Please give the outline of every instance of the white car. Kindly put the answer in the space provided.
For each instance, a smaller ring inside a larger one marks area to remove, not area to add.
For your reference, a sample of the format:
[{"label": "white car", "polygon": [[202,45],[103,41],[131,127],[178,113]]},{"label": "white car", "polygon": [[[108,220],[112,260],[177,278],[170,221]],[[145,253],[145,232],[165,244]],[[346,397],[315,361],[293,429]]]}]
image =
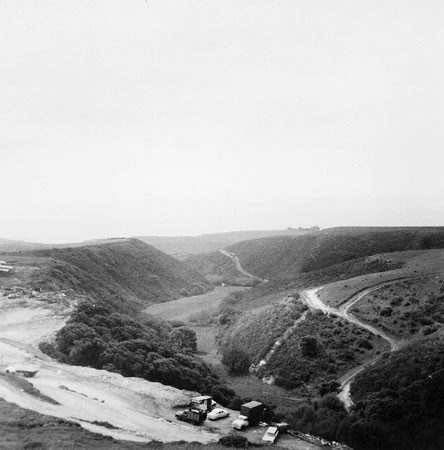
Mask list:
[{"label": "white car", "polygon": [[237,419],[235,419],[232,423],[232,427],[236,429],[243,430],[249,426],[249,422],[247,417],[243,415],[239,415]]},{"label": "white car", "polygon": [[261,440],[269,443],[274,443],[279,433],[279,431],[277,427],[272,427],[274,426],[270,427],[269,427]]},{"label": "white car", "polygon": [[227,409],[218,408],[214,408],[209,414],[208,412],[207,418],[211,420],[216,420],[230,416],[229,415],[229,411],[225,410]]}]

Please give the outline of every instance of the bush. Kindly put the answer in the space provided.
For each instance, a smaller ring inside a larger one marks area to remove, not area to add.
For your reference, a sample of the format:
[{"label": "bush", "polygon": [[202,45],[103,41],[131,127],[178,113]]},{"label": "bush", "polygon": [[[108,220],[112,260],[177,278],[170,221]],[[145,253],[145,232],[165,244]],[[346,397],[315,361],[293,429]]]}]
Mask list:
[{"label": "bush", "polygon": [[248,448],[249,443],[248,439],[242,436],[236,435],[229,435],[227,436],[223,436],[223,437],[219,439],[218,443],[224,446],[230,447],[233,448]]}]

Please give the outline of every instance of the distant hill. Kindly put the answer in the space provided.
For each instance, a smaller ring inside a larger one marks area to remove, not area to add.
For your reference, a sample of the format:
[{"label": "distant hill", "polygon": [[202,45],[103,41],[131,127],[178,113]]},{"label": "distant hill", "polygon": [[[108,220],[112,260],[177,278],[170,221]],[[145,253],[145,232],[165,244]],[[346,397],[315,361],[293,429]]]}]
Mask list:
[{"label": "distant hill", "polygon": [[[185,296],[199,294],[210,290],[211,286],[200,274],[185,266],[178,260],[136,239],[115,242],[54,249],[47,249],[1,255],[1,259],[8,261],[17,266],[38,267],[31,274],[26,276],[22,281],[35,288],[55,290],[60,289],[72,289],[78,293],[109,302],[123,310],[141,308],[151,304],[170,300]],[[25,270],[17,270],[15,276],[20,276]]]},{"label": "distant hill", "polygon": [[49,247],[45,244],[15,240],[4,239],[0,239],[0,252],[11,252],[26,251],[42,249]]},{"label": "distant hill", "polygon": [[196,236],[138,236],[136,238],[153,246],[166,253],[182,257],[190,255],[208,252],[225,248],[227,246],[242,241],[267,237],[272,236],[298,236],[316,231],[317,227],[312,228],[304,228],[280,230],[266,230],[236,231],[223,233],[207,234]]},{"label": "distant hill", "polygon": [[48,244],[24,241],[18,240],[0,239],[0,252],[24,252],[37,250],[44,249],[61,248],[72,247],[80,247],[88,245],[98,245],[111,243],[116,242],[120,242],[127,241],[127,238],[110,238],[108,239],[97,239],[74,243]]},{"label": "distant hill", "polygon": [[[444,248],[444,228],[439,227],[405,228],[344,228],[328,229],[300,236],[277,236],[240,242],[229,246],[225,249],[237,255],[243,268],[256,276],[267,279],[288,278],[296,275],[320,270],[360,258],[376,254],[400,251],[439,248]],[[226,257],[218,252],[211,252],[206,254],[191,256],[185,260],[188,265],[206,275],[233,276],[234,264]]]}]

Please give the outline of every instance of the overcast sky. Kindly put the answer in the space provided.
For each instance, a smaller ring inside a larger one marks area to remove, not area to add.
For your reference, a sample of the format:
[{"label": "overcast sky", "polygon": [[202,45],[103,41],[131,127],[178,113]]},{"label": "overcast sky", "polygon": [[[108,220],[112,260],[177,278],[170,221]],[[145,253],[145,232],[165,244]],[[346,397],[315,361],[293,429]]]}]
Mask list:
[{"label": "overcast sky", "polygon": [[207,232],[311,226],[364,225],[444,225],[444,5],[442,1],[162,0],[1,0],[0,5],[0,150],[1,184],[0,237],[49,242],[75,241],[99,237],[146,235],[193,235]]}]

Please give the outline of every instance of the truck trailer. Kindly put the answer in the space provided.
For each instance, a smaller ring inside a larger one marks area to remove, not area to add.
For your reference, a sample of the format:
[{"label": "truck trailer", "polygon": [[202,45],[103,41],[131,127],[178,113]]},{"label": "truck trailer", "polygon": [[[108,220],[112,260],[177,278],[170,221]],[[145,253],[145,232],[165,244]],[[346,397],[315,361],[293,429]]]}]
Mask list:
[{"label": "truck trailer", "polygon": [[257,401],[252,401],[241,405],[240,414],[247,417],[249,425],[254,425],[258,424],[262,417],[264,409],[264,405]]}]

